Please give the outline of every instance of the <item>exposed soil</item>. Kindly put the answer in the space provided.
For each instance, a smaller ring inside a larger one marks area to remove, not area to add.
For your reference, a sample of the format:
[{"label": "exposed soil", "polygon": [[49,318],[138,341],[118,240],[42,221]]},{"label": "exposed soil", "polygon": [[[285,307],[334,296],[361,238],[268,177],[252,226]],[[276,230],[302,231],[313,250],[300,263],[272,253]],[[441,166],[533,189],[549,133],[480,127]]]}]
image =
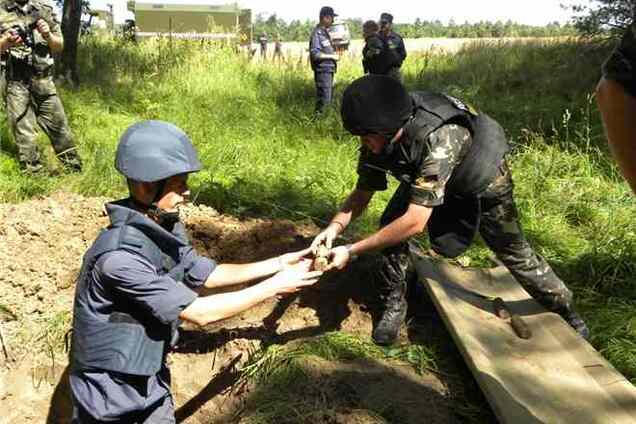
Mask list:
[{"label": "exposed soil", "polygon": [[[50,197],[17,204],[0,204],[0,319],[3,339],[9,351],[10,361],[0,352],[0,423],[38,422],[63,423],[69,421],[70,405],[66,383],[66,357],[62,350],[64,334],[70,327],[74,283],[84,252],[107,221],[102,208],[106,199],[85,197],[67,193],[56,193]],[[239,375],[236,371],[255,350],[271,344],[298,343],[329,331],[340,330],[368,337],[372,327],[373,299],[371,283],[376,258],[366,257],[353,264],[348,272],[327,274],[316,286],[291,297],[266,302],[237,317],[203,328],[184,326],[179,346],[170,356],[178,421],[188,423],[249,422],[259,387],[250,384],[236,385]],[[315,381],[321,388],[317,393],[299,393],[300,396],[340,399],[326,417],[306,417],[296,422],[372,423],[387,421],[363,407],[391,397],[397,422],[412,423],[453,423],[447,385],[434,375],[419,375],[403,365],[380,361],[329,362],[316,358],[305,362],[307,381]],[[219,214],[211,208],[198,206],[185,210],[185,219],[197,251],[221,262],[250,262],[307,246],[311,238],[319,229],[312,224],[252,219],[243,221]],[[408,340],[405,330],[401,341]]]}]

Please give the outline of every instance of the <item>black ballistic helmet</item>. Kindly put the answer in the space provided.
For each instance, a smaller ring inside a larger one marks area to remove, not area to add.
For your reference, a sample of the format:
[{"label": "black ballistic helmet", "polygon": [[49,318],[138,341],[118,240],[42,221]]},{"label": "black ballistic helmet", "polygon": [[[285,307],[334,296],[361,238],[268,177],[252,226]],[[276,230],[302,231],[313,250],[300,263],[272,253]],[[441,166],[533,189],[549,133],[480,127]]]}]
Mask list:
[{"label": "black ballistic helmet", "polygon": [[343,96],[341,108],[341,115],[344,128],[352,134],[361,136],[373,133],[382,134],[392,134],[401,128],[411,116],[413,112],[413,101],[403,85],[393,78],[381,75],[367,75],[352,82],[346,89]]},{"label": "black ballistic helmet", "polygon": [[157,182],[177,175],[196,172],[202,167],[189,137],[177,127],[167,122],[154,120],[148,120],[139,122],[129,127],[121,137],[116,153],[115,168],[128,179],[141,182]]}]

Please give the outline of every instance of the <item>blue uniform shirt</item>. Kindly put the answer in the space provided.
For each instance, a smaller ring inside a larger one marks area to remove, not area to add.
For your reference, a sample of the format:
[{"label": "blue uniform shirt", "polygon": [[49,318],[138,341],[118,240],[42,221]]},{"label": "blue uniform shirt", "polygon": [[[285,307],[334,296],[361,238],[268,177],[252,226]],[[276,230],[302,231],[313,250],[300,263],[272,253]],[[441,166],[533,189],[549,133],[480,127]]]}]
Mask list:
[{"label": "blue uniform shirt", "polygon": [[[180,253],[180,263],[187,262],[182,283],[176,281],[139,255],[126,250],[117,250],[105,253],[98,260],[89,274],[89,307],[96,320],[107,321],[111,313],[119,308],[137,308],[149,321],[156,320],[164,324],[176,323],[181,312],[197,298],[197,293],[192,290],[202,286],[217,266],[211,259],[199,256],[189,244]],[[98,370],[82,371],[70,374],[70,382],[74,403],[99,420],[114,419],[151,408],[170,394],[170,376],[166,365],[154,376],[144,377]],[[136,222],[148,227],[165,238],[185,236],[182,223],[176,224],[174,234],[164,230],[148,218],[139,213],[116,204],[107,204],[107,210],[113,223],[123,215],[137,214]]]},{"label": "blue uniform shirt", "polygon": [[309,49],[312,68],[317,72],[336,72],[336,60],[321,58],[322,54],[335,54],[335,50],[332,43],[330,36],[327,29],[319,25],[314,28],[310,38]]}]

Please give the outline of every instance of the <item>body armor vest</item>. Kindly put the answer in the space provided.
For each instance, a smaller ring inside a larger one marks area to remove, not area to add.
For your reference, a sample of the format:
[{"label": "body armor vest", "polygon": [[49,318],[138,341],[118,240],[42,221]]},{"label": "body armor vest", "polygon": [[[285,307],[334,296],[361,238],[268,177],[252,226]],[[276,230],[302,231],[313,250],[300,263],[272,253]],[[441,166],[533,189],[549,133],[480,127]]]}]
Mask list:
[{"label": "body armor vest", "polygon": [[[145,317],[139,314],[138,307],[128,304],[125,298],[119,298],[114,301],[114,307],[105,321],[99,322],[91,311],[87,298],[90,294],[89,289],[92,279],[91,274],[99,258],[106,253],[118,250],[130,252],[142,257],[152,264],[161,274],[168,274],[177,281],[183,281],[184,269],[178,262],[178,248],[186,245],[184,228],[180,230],[183,234],[175,234],[177,243],[164,252],[153,239],[152,234],[147,234],[136,226],[125,223],[122,225],[112,226],[102,232],[85,255],[77,284],[75,297],[71,357],[71,366],[74,371],[93,370],[103,370],[133,375],[152,376],[161,369],[165,353],[176,341],[178,323],[164,324],[153,318]],[[183,246],[179,245],[179,240],[183,240]]]}]

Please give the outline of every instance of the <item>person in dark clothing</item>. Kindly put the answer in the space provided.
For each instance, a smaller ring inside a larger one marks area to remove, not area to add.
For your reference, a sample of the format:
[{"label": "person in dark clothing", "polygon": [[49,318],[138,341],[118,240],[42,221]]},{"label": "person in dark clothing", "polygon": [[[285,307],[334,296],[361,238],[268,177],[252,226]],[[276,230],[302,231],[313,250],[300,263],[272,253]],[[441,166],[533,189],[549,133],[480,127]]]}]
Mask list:
[{"label": "person in dark clothing", "polygon": [[[613,155],[617,162],[623,175],[630,185],[634,193],[636,193],[636,126],[634,122],[636,115],[636,23],[633,19],[631,24],[626,30],[622,40],[604,64],[602,70],[603,74],[596,91],[596,97],[605,127],[609,145]],[[636,5],[633,12],[636,18]]]},{"label": "person in dark clothing", "polygon": [[262,33],[258,40],[259,41],[261,58],[264,60],[262,61],[266,60],[267,49],[268,41],[268,37],[266,33]]},{"label": "person in dark clothing", "polygon": [[401,68],[402,65],[407,56],[407,54],[404,42],[401,36],[393,31],[393,16],[388,13],[382,13],[380,19],[380,37],[385,45],[388,64],[387,69],[383,74],[394,78],[399,81],[402,81]]},{"label": "person in dark clothing", "polygon": [[[408,93],[398,81],[386,76],[368,75],[353,82],[344,92],[341,112],[344,128],[361,139],[357,185],[325,230],[314,239],[311,248],[316,249],[323,244],[330,248],[332,267],[343,269],[354,255],[373,250],[381,250],[382,263],[377,282],[384,309],[381,318],[373,330],[373,340],[384,345],[394,343],[406,314],[407,281],[416,279],[410,261],[408,240],[427,228],[433,249],[439,254],[453,258],[465,252],[478,232],[497,257],[529,293],[549,310],[557,312],[583,337],[590,336],[586,325],[573,309],[573,295],[544,259],[537,255],[524,237],[513,195],[513,181],[504,155],[510,150],[504,131],[491,117],[479,113],[458,99],[442,94],[423,91]],[[387,190],[387,174],[393,175],[401,183],[381,216],[379,231],[356,243],[333,248],[334,239],[355,219],[363,213],[376,191]]]},{"label": "person in dark clothing", "polygon": [[[136,424],[175,423],[173,399],[170,390],[170,375],[165,356],[176,343],[181,319],[201,326],[235,315],[269,298],[296,291],[300,288],[315,283],[320,272],[309,272],[312,261],[304,258],[310,250],[287,254],[257,263],[239,265],[219,264],[195,251],[179,218],[179,208],[189,198],[188,175],[202,169],[190,139],[174,125],[160,121],[145,121],[132,125],[122,136],[116,154],[116,168],[128,179],[129,198],[107,204],[105,208],[112,224],[101,232],[85,255],[76,287],[73,316],[70,382],[73,406],[73,423],[103,423]],[[265,281],[245,289],[200,297],[198,289],[229,287],[261,279]]]},{"label": "person in dark clothing", "polygon": [[322,113],[327,106],[331,104],[332,99],[334,75],[337,69],[337,62],[340,57],[336,52],[331,40],[328,29],[333,23],[336,15],[332,7],[324,7],[320,10],[319,19],[319,23],[312,32],[309,45],[310,60],[314,76],[317,96],[316,107],[316,113]]},{"label": "person in dark clothing", "polygon": [[273,56],[273,60],[274,60],[280,63],[282,60],[282,42],[280,34],[277,34],[275,38],[274,52]]},{"label": "person in dark clothing", "polygon": [[379,25],[374,20],[368,20],[363,25],[363,34],[365,42],[363,49],[362,56],[363,69],[365,74],[370,73],[381,74],[385,71],[382,69],[383,59],[384,44],[379,35]]}]

